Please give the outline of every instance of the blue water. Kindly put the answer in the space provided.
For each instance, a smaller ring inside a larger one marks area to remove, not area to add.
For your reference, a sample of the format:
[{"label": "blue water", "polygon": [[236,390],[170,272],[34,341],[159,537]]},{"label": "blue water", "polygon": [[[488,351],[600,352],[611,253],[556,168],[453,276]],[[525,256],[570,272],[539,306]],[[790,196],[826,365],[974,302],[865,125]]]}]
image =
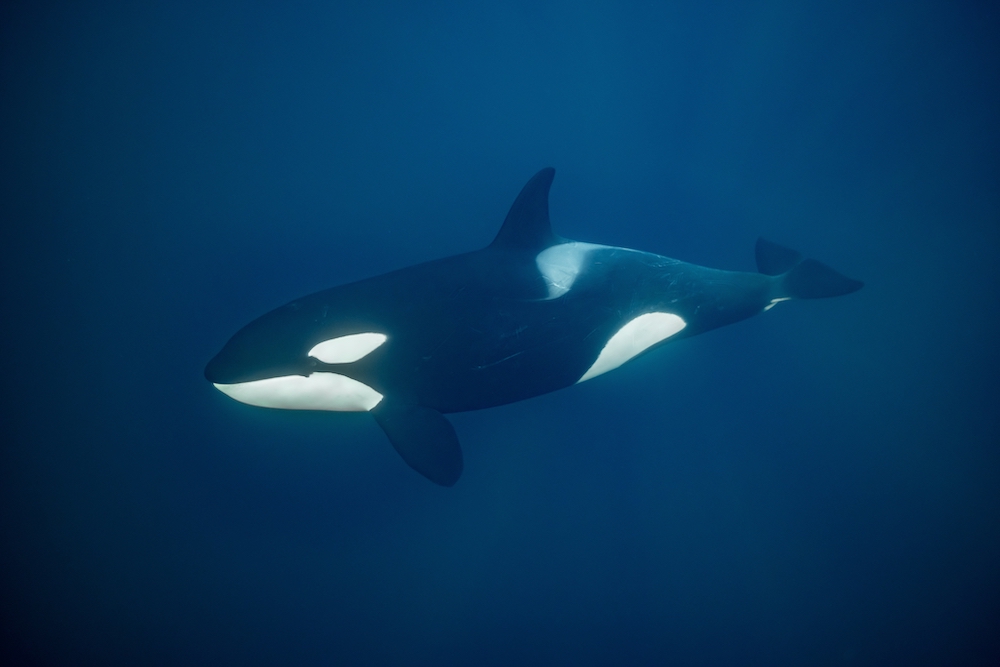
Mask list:
[{"label": "blue water", "polygon": [[[5,2],[0,9],[0,225],[3,391],[0,460],[0,602],[5,665],[996,665],[1000,660],[1000,328],[997,315],[1000,238],[1000,21],[987,2],[517,2],[495,3]],[[237,328],[273,307],[315,290],[488,244],[522,184],[539,168],[557,167],[550,208],[556,233],[579,240],[638,248],[713,267],[750,270],[758,234],[827,262],[867,287],[844,298],[783,304],[758,318],[671,345],[592,382],[523,403],[451,417],[465,447],[465,475],[453,489],[437,488],[405,466],[368,415],[282,413],[237,405],[202,379],[203,366]]]}]

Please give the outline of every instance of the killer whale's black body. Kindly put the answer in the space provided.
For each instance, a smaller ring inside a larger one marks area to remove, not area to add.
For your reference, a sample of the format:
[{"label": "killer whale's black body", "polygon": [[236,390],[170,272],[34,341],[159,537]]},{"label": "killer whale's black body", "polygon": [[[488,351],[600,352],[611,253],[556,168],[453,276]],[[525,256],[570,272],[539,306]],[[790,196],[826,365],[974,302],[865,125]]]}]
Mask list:
[{"label": "killer whale's black body", "polygon": [[[785,299],[835,296],[855,291],[863,285],[795,252],[759,239],[757,249],[758,273],[721,271],[635,250],[570,242],[553,234],[548,218],[548,195],[555,171],[547,168],[534,176],[519,194],[494,242],[484,249],[426,263],[312,294],[264,315],[239,331],[205,369],[206,378],[240,401],[272,407],[370,410],[407,463],[438,484],[453,485],[462,471],[462,456],[454,430],[442,414],[497,406],[554,391],[604,372],[663,342],[697,334],[750,317]],[[272,388],[276,379],[305,385],[304,378],[336,379],[373,396],[367,403],[353,403],[349,389],[299,390],[305,398],[288,399]],[[380,336],[383,341],[354,360],[355,353],[326,355],[314,351],[325,341],[349,341],[357,335]],[[266,398],[246,395],[263,386]]]}]

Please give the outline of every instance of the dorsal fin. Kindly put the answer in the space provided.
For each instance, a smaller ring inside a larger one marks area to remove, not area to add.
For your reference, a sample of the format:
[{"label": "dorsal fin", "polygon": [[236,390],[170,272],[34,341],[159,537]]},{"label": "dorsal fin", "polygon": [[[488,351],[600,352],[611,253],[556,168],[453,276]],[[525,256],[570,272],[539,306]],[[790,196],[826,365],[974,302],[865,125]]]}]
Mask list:
[{"label": "dorsal fin", "polygon": [[545,168],[534,175],[523,188],[511,207],[499,232],[490,247],[495,248],[531,250],[541,250],[555,244],[561,240],[552,233],[549,217],[548,196],[555,172],[554,168]]}]

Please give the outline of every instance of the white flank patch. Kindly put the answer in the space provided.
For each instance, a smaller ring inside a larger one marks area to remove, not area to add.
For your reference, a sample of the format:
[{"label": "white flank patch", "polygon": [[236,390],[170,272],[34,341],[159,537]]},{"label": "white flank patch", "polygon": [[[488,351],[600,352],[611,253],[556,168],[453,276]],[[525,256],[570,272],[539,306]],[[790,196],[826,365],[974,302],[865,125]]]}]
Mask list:
[{"label": "white flank patch", "polygon": [[308,376],[291,375],[233,384],[215,384],[216,388],[236,400],[254,406],[282,409],[340,411],[355,412],[372,410],[384,397],[372,388],[354,379],[334,373],[316,372]]},{"label": "white flank patch", "polygon": [[769,304],[765,306],[764,310],[765,312],[769,310],[774,307],[778,303],[784,301],[791,300],[791,297],[778,297],[780,298],[775,298],[771,300]]},{"label": "white flank patch", "polygon": [[537,255],[536,264],[544,280],[548,290],[548,299],[555,299],[567,293],[570,289],[584,267],[587,254],[594,250],[608,247],[600,245],[576,242],[570,242],[549,247]]},{"label": "white flank patch", "polygon": [[630,321],[614,334],[607,342],[594,363],[578,381],[578,383],[588,380],[618,367],[650,347],[679,332],[686,327],[686,322],[675,314],[656,312],[641,315]]},{"label": "white flank patch", "polygon": [[345,363],[352,363],[364,357],[382,345],[387,339],[386,335],[379,333],[360,333],[338,337],[324,341],[316,345],[309,351],[308,355],[328,364]]}]

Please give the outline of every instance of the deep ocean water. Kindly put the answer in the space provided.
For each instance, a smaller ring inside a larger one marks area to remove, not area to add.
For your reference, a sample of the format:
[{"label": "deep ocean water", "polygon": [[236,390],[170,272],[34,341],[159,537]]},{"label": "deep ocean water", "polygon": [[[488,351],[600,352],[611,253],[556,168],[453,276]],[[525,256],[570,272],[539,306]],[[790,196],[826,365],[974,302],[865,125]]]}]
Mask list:
[{"label": "deep ocean water", "polygon": [[[760,2],[235,3],[6,2],[0,9],[0,233],[4,392],[0,457],[0,640],[7,665],[996,665],[1000,659],[1000,406],[997,302],[1000,297],[1000,21],[988,2]],[[557,168],[550,209],[556,233],[577,240],[637,248],[717,268],[753,270],[753,243],[759,234],[828,263],[867,286],[846,298],[784,304],[753,320],[669,345],[594,381],[522,403],[451,416],[465,448],[465,473],[454,489],[437,488],[405,466],[368,415],[275,412],[236,404],[203,380],[203,366],[238,327],[305,293],[489,244],[526,178],[549,164]]]}]

